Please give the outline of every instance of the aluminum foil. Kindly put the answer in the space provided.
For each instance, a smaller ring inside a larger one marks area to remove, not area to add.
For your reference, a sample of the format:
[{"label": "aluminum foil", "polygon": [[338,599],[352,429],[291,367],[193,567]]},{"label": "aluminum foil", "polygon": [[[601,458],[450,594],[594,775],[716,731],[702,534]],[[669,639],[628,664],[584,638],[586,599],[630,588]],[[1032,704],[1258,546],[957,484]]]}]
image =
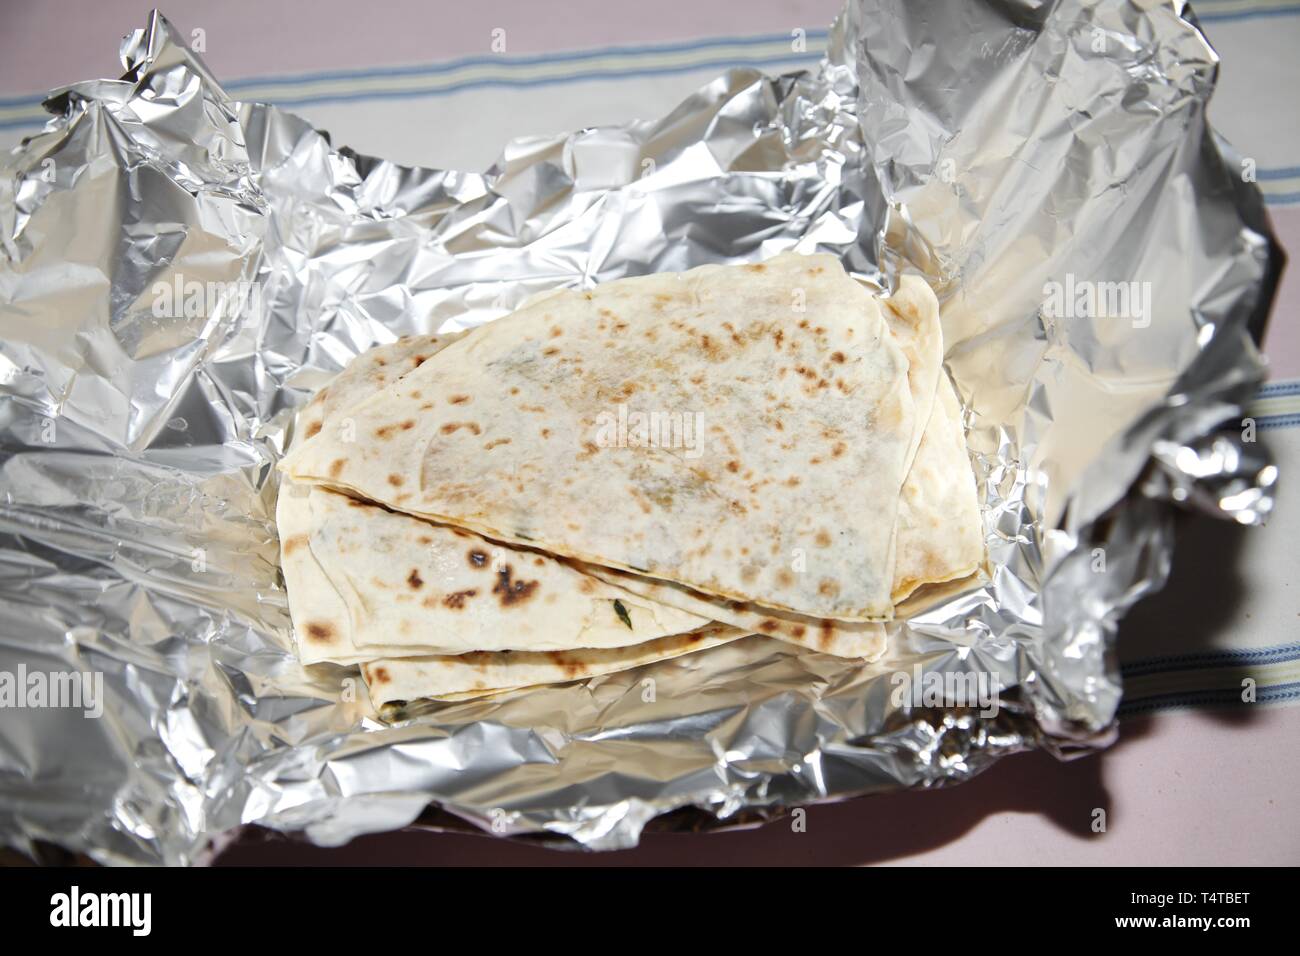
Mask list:
[{"label": "aluminum foil", "polygon": [[[660,120],[510,142],[486,173],[407,168],[332,147],[326,134],[273,106],[235,103],[160,15],[123,43],[123,78],[82,83],[51,94],[49,125],[6,158],[0,182],[0,429],[0,672],[82,672],[103,677],[100,717],[64,707],[13,707],[0,720],[0,833],[22,849],[46,840],[109,862],[200,863],[243,825],[258,824],[329,844],[426,819],[598,848],[633,846],[645,826],[719,826],[771,816],[796,804],[963,781],[1008,753],[1041,746],[1063,757],[1107,744],[1121,692],[1113,647],[1117,617],[1167,575],[1174,501],[1250,524],[1267,514],[1275,471],[1240,419],[1262,373],[1255,345],[1282,263],[1256,191],[1204,119],[1218,66],[1189,9],[1177,3],[865,0],[845,7],[820,68],[776,77],[733,69]],[[537,291],[707,263],[753,261],[790,248],[836,252],[862,280],[887,287],[902,268],[922,270],[942,295],[948,367],[964,401],[994,570],[990,581],[892,629],[890,659],[869,668],[755,638],[642,671],[506,697],[437,707],[394,727],[373,719],[350,669],[299,667],[292,652],[273,516],[277,462],[293,410],[356,353],[404,334],[489,322]],[[979,674],[1000,686],[997,713],[900,692],[899,676]],[[1076,315],[1050,302],[1051,284],[1135,282],[1143,308]],[[428,105],[411,103],[412,122],[438,122]]]}]

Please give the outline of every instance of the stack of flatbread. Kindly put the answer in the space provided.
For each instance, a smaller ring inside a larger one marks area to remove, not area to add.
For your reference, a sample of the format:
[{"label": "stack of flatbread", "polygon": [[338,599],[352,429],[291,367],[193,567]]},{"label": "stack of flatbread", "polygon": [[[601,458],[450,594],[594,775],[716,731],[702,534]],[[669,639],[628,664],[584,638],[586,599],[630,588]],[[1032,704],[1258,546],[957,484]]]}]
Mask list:
[{"label": "stack of flatbread", "polygon": [[931,589],[978,574],[985,559],[982,524],[956,396],[945,372],[937,300],[923,280],[906,276],[892,297],[874,297],[831,256],[786,253],[758,265],[717,267],[614,281],[587,292],[551,292],[502,319],[462,334],[412,337],[365,352],[316,396],[298,416],[277,507],[283,568],[301,661],[359,665],[377,707],[424,699],[450,700],[610,673],[759,634],[832,655],[873,660],[885,653],[885,624]]}]

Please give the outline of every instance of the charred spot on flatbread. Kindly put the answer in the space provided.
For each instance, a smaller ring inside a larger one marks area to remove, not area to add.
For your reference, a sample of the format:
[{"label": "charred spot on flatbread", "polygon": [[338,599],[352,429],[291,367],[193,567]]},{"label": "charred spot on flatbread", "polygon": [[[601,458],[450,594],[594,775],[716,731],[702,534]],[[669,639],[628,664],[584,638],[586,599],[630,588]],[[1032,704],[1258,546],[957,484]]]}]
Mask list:
[{"label": "charred spot on flatbread", "polygon": [[447,594],[442,598],[442,605],[448,608],[457,610],[462,609],[465,605],[467,600],[477,595],[477,589],[471,588]]},{"label": "charred spot on flatbread", "polygon": [[516,580],[513,576],[513,570],[510,565],[506,565],[497,571],[497,580],[493,587],[493,593],[497,595],[502,606],[509,607],[529,600],[537,589],[539,581],[532,581]]}]

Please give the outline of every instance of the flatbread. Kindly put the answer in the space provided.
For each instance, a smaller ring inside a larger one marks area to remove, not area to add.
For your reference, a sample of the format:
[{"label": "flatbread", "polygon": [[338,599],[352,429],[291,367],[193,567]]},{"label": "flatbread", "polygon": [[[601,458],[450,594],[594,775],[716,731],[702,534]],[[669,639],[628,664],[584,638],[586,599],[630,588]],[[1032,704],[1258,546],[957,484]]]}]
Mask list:
[{"label": "flatbread", "polygon": [[[926,586],[965,580],[979,569],[984,557],[982,524],[955,392],[942,366],[943,348],[937,300],[927,284],[917,276],[903,276],[896,292],[883,300],[890,331],[908,360],[908,381],[917,413],[929,423],[915,435],[900,507],[892,593],[897,604]],[[880,624],[817,619],[713,597],[676,584],[583,564],[582,571],[670,606],[751,631],[810,646],[832,655],[875,661],[886,652],[886,632]],[[949,593],[931,587],[924,593],[935,601]]]},{"label": "flatbread", "polygon": [[[903,490],[899,515],[892,596],[896,605],[905,601],[923,586],[941,584],[967,578],[982,567],[986,556],[983,526],[976,485],[961,420],[961,406],[947,374],[941,374],[931,415]],[[946,592],[930,591],[936,599]]]},{"label": "flatbread", "polygon": [[316,561],[310,548],[311,514],[306,499],[312,488],[282,480],[276,507],[276,520],[281,543],[281,567],[285,580],[296,651],[301,663],[310,665],[325,662],[354,665],[381,655],[402,653],[402,648],[394,646],[360,651],[352,641],[349,610],[346,603]]},{"label": "flatbread", "polygon": [[851,622],[812,618],[748,603],[730,601],[695,592],[681,585],[585,564],[578,564],[582,571],[605,582],[614,584],[655,602],[751,632],[761,634],[837,656],[875,661],[884,655],[887,646],[885,625],[877,622]]},{"label": "flatbread", "polygon": [[916,422],[906,460],[910,471],[932,411],[942,370],[943,344],[938,301],[928,284],[917,275],[901,276],[896,292],[881,300],[885,310],[884,314],[892,337],[908,361],[907,377],[909,389],[912,395]]},{"label": "flatbread", "polygon": [[548,652],[474,653],[453,656],[380,660],[362,665],[362,671],[372,702],[378,707],[398,701],[463,699],[528,686],[568,682],[613,673],[717,646],[747,636],[744,631],[719,625],[712,625],[695,631],[627,647]]},{"label": "flatbread", "polygon": [[[277,504],[282,563],[301,662],[354,664],[380,657],[520,649],[537,650],[624,646],[703,628],[710,620],[670,608],[584,575],[548,555],[511,549],[458,529],[434,525],[323,489],[284,479]],[[389,381],[399,379],[457,337],[415,336],[363,353],[305,407],[298,420],[296,438],[328,431],[347,438],[354,428],[348,409]]]},{"label": "flatbread", "polygon": [[[342,490],[401,511],[563,556],[677,583],[706,594],[812,617],[856,621],[891,618],[892,551],[900,492],[917,426],[904,353],[893,343],[879,300],[846,274],[833,256],[785,254],[754,266],[716,267],[610,282],[590,292],[562,292],[473,331],[353,410],[355,443],[323,432],[293,451],[280,467],[292,478]],[[679,431],[656,443],[629,412],[675,418]]]},{"label": "flatbread", "polygon": [[[282,477],[276,508],[276,521],[281,543],[281,566],[285,581],[296,649],[302,664],[322,663],[357,664],[383,653],[402,653],[401,646],[378,645],[361,652],[352,641],[349,608],[310,550],[311,515],[309,503],[310,487]],[[460,336],[456,334],[408,336],[393,343],[376,346],[356,358],[298,413],[289,448],[321,432],[328,419],[334,419],[341,436],[349,435],[350,424],[338,414],[359,399],[375,392],[415,368],[429,356]]]},{"label": "flatbread", "polygon": [[438,526],[318,487],[310,489],[310,551],[349,609],[352,644],[360,651],[373,650],[370,656],[457,655],[470,651],[526,650],[537,651],[626,646],[699,629],[712,620],[669,607],[583,574],[549,555],[500,546],[461,529]]}]

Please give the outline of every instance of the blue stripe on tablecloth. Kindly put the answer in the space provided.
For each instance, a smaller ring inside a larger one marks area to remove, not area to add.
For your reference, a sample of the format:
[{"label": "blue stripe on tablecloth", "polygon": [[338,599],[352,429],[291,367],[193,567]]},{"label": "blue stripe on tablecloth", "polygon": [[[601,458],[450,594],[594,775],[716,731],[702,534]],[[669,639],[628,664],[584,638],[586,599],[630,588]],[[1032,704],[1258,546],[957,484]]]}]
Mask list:
[{"label": "blue stripe on tablecloth", "polygon": [[1250,706],[1260,703],[1276,703],[1300,699],[1300,681],[1287,684],[1257,688],[1255,702],[1249,703],[1242,700],[1240,688],[1229,688],[1199,692],[1177,692],[1127,700],[1123,701],[1117,711],[1121,717],[1181,707]]},{"label": "blue stripe on tablecloth", "polygon": [[[1300,4],[1279,7],[1266,7],[1236,11],[1209,12],[1205,13],[1196,12],[1196,18],[1201,24],[1251,20],[1266,18],[1297,16],[1300,12]],[[1197,7],[1193,6],[1194,12]]]},{"label": "blue stripe on tablecloth", "polygon": [[1258,395],[1260,399],[1300,393],[1300,379],[1292,379],[1265,383],[1260,389]]},{"label": "blue stripe on tablecloth", "polygon": [[[375,100],[441,96],[475,89],[540,87],[598,79],[625,79],[676,74],[704,70],[719,70],[742,66],[762,67],[817,62],[822,55],[815,51],[801,53],[791,52],[780,56],[749,58],[742,57],[696,61],[659,67],[624,68],[580,71],[549,76],[521,78],[489,77],[444,85],[432,89],[380,90],[364,90],[353,93],[328,93],[274,98],[270,101],[277,106],[294,106]],[[42,126],[50,117],[43,114],[0,120],[0,130]],[[14,106],[31,105],[35,110],[43,96],[32,95],[14,100]],[[240,90],[255,88],[251,80],[226,85],[227,92],[234,94]],[[280,78],[284,84],[300,82],[297,77],[288,76]],[[510,62],[503,59],[498,64]],[[348,78],[341,73],[338,78]]]},{"label": "blue stripe on tablecloth", "polygon": [[400,99],[451,94],[473,89],[538,87],[604,78],[622,79],[745,66],[759,67],[819,60],[820,54],[813,53],[801,54],[791,53],[776,57],[738,60],[734,59],[706,61],[677,66],[611,71],[591,71],[525,79],[489,78],[448,85],[434,90],[364,91],[348,94],[326,94],[279,98],[271,102],[278,106],[294,106],[381,99]]},{"label": "blue stripe on tablecloth", "polygon": [[[680,43],[634,46],[615,46],[547,54],[511,56],[499,54],[461,58],[440,63],[334,71],[328,71],[248,77],[222,84],[227,93],[256,86],[338,81],[425,75],[434,76],[443,75],[460,69],[484,66],[524,67],[572,62],[580,62],[612,56],[643,56],[649,54],[673,54],[720,47],[738,48],[793,40],[790,33],[744,37],[721,37]],[[0,97],[0,108],[24,106],[44,98],[37,94],[14,97]],[[823,43],[829,36],[829,30],[815,30],[806,32],[806,40]],[[792,51],[792,57],[821,57],[817,51],[798,55]]]},{"label": "blue stripe on tablecloth", "polygon": [[1300,167],[1282,167],[1270,169],[1257,170],[1256,177],[1263,180],[1279,180],[1289,178],[1300,178]]},{"label": "blue stripe on tablecloth", "polygon": [[1252,649],[1224,649],[1207,651],[1191,654],[1149,658],[1121,664],[1121,674],[1126,677],[1183,670],[1218,668],[1224,667],[1237,668],[1244,666],[1274,664],[1300,659],[1300,642]]},{"label": "blue stripe on tablecloth", "polygon": [[1300,424],[1300,414],[1287,414],[1289,415],[1267,416],[1256,418],[1256,427],[1262,429],[1295,427]]}]

